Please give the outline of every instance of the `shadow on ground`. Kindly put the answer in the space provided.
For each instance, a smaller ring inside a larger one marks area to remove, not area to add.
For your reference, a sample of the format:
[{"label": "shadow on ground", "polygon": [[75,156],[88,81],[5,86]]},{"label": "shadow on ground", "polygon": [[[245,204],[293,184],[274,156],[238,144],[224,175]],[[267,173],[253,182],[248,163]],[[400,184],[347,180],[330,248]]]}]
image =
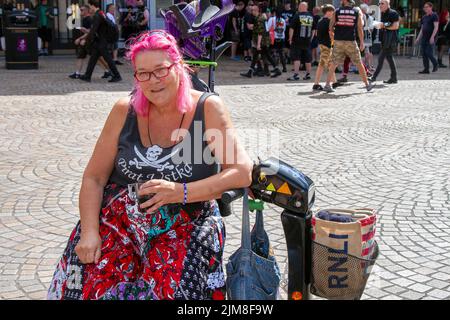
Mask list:
[{"label": "shadow on ground", "polygon": [[[74,71],[75,63],[75,56],[66,55],[62,56],[39,57],[39,70],[6,70],[5,65],[5,59],[0,57],[0,96],[16,95],[18,91],[23,95],[61,95],[84,91],[125,92],[130,92],[133,86],[133,75],[131,63],[126,61],[124,65],[119,67],[124,81],[117,83],[108,83],[105,79],[101,79],[104,70],[97,66],[90,83],[67,78]],[[245,78],[239,75],[240,72],[248,70],[249,64],[243,61],[236,62],[224,57],[219,63],[215,80],[216,86],[239,86],[250,89],[253,85],[283,84],[287,87],[312,87],[313,80],[305,81],[301,80],[297,82],[287,81],[292,72],[287,72],[276,78],[259,77]],[[420,75],[416,73],[421,67],[421,60],[396,56],[400,81],[405,80],[416,80],[421,81],[425,80],[450,79],[450,69],[441,69],[437,72],[427,75]],[[386,65],[379,77],[380,81],[388,77],[389,69]],[[349,74],[349,81],[357,83],[361,81],[357,74]],[[207,81],[208,77],[208,69],[201,69],[200,76]],[[312,92],[302,92],[298,95],[307,96]],[[340,98],[344,98],[349,95],[341,95]],[[312,75],[316,74],[313,68]],[[379,87],[377,84],[376,88],[382,88],[385,86]],[[319,96],[313,98],[324,98]],[[288,70],[293,69],[288,66]]]}]

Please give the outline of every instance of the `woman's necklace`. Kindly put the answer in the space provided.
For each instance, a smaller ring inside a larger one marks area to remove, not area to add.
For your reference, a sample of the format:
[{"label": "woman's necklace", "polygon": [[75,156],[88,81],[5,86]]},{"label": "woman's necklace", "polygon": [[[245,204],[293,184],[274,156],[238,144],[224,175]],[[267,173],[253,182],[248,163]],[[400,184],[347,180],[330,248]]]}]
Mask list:
[{"label": "woman's necklace", "polygon": [[[148,137],[150,142],[150,146],[153,146],[153,143],[151,139],[149,127],[150,121],[149,123],[150,117],[150,112],[148,112],[148,118],[147,129]],[[185,113],[183,113],[180,123],[177,133],[176,141],[177,143],[178,139],[179,132],[181,128],[185,115]]]}]

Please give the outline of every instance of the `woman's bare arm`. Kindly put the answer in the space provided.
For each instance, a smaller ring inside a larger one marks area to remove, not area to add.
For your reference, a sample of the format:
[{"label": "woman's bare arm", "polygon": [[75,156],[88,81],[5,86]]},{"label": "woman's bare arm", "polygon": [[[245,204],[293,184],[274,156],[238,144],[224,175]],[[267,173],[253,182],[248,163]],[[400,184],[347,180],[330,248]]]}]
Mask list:
[{"label": "woman's bare arm", "polygon": [[119,135],[125,121],[128,108],[128,99],[121,99],[115,104],[106,121],[103,129],[97,141],[95,148],[84,172],[79,199],[79,204],[82,233],[89,233],[94,232],[98,234],[99,226],[99,216],[104,188],[114,167],[114,159],[116,158]]}]

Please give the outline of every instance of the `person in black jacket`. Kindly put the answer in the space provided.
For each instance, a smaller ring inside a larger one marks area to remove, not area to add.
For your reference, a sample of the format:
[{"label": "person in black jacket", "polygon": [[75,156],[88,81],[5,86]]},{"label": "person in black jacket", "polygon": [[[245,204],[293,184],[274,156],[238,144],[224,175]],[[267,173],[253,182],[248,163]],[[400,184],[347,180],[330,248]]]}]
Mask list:
[{"label": "person in black jacket", "polygon": [[390,0],[380,0],[381,20],[380,30],[379,28],[381,43],[381,51],[378,58],[378,65],[376,70],[370,80],[371,82],[375,82],[377,77],[382,69],[385,59],[388,61],[391,73],[388,80],[382,82],[388,84],[393,84],[397,83],[397,70],[393,55],[397,47],[398,41],[398,32],[400,20],[399,14],[394,10],[390,8]]},{"label": "person in black jacket", "polygon": [[112,74],[112,78],[107,82],[117,82],[122,80],[121,76],[116,66],[108,49],[108,44],[106,38],[108,30],[108,26],[106,20],[106,15],[99,8],[99,0],[89,0],[89,5],[94,13],[92,25],[87,38],[90,45],[91,54],[86,72],[78,79],[85,81],[90,82],[92,74],[96,64],[100,57],[103,57],[107,64]]}]

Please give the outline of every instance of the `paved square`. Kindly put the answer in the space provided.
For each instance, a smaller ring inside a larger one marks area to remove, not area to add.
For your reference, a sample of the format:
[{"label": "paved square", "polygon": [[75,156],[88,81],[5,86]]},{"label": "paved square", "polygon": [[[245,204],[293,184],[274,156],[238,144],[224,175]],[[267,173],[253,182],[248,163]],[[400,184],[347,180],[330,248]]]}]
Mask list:
[{"label": "paved square", "polygon": [[[442,69],[428,76],[418,75],[421,65],[420,59],[397,58],[400,83],[391,86],[377,85],[373,92],[366,93],[356,75],[351,76],[352,81],[334,94],[311,93],[312,82],[288,83],[286,74],[276,79],[261,78],[245,79],[239,76],[239,71],[246,71],[247,63],[226,61],[219,65],[217,76],[217,90],[230,109],[234,124],[239,129],[276,129],[279,135],[266,150],[258,149],[257,153],[264,159],[271,151],[280,151],[277,156],[306,173],[317,184],[316,208],[357,206],[372,207],[379,211],[377,233],[381,254],[370,278],[363,299],[450,299],[450,80],[450,69]],[[125,80],[117,84],[109,84],[100,79],[101,73],[97,70],[90,85],[67,77],[74,67],[74,57],[42,57],[39,70],[24,71],[6,70],[0,57],[0,156],[0,299],[44,299],[55,265],[65,246],[70,232],[78,220],[78,195],[83,171],[111,106],[120,97],[127,95],[132,85],[131,68],[126,65],[120,68]],[[286,276],[286,251],[278,208],[270,206],[265,212],[265,222],[282,270]],[[240,206],[236,203],[234,215],[226,218],[227,236],[225,261],[240,244]],[[255,153],[255,137],[242,136],[250,151]],[[387,64],[379,79],[387,76]]]}]

